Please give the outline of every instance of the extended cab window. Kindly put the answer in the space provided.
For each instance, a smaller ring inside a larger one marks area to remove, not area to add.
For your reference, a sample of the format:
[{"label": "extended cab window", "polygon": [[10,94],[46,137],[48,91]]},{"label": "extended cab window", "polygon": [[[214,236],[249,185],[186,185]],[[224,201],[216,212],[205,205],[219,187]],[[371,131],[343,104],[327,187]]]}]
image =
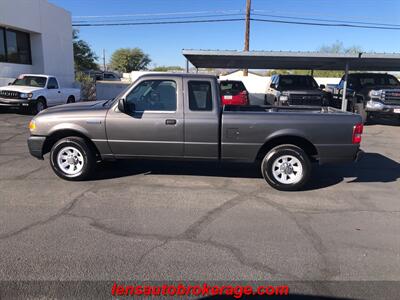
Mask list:
[{"label": "extended cab window", "polygon": [[189,99],[189,109],[193,111],[212,111],[212,100],[211,83],[207,81],[188,81]]},{"label": "extended cab window", "polygon": [[58,84],[56,79],[54,78],[49,78],[48,86],[47,84],[48,89],[58,89]]},{"label": "extended cab window", "polygon": [[176,111],[176,105],[177,100],[176,93],[176,83],[171,80],[147,80],[142,82],[132,90],[126,98],[127,104],[130,105],[134,104],[135,108],[135,111]]}]

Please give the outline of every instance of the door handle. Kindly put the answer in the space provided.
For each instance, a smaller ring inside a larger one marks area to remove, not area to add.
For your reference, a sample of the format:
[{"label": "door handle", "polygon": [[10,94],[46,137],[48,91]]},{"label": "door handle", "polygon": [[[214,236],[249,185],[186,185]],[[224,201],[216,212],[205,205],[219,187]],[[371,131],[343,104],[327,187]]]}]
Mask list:
[{"label": "door handle", "polygon": [[165,122],[166,125],[176,125],[177,121],[176,119],[167,119]]},{"label": "door handle", "polygon": [[59,90],[58,93],[61,93]]}]

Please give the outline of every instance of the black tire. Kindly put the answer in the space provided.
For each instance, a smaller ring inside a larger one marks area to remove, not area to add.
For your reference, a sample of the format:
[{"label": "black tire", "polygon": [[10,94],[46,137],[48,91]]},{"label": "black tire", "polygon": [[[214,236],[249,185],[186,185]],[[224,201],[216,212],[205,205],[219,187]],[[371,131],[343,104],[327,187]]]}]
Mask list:
[{"label": "black tire", "polygon": [[[285,191],[294,191],[302,189],[309,179],[311,174],[311,165],[310,160],[307,154],[300,148],[294,145],[286,144],[277,146],[269,151],[265,156],[261,164],[261,171],[264,178],[270,186],[278,190]],[[293,157],[297,159],[293,165],[293,167],[290,163],[290,168],[294,168],[298,169],[298,164],[301,163],[301,173],[299,174],[292,169],[292,173],[288,175],[281,175],[284,176],[289,176],[293,173],[294,177],[299,176],[296,181],[287,183],[280,182],[273,173],[273,171],[276,167],[275,162],[279,162],[282,157]]]},{"label": "black tire", "polygon": [[[52,148],[50,154],[50,163],[52,168],[56,175],[63,179],[73,181],[77,181],[89,179],[93,173],[95,166],[96,162],[95,153],[91,146],[84,139],[80,137],[75,137],[74,136],[70,137],[64,138],[55,143]],[[69,152],[65,149],[76,149],[82,155],[78,155],[82,162],[82,164],[76,162],[76,166],[81,169],[74,174],[69,174],[63,170],[58,161],[58,155],[62,152]]]},{"label": "black tire", "polygon": [[67,100],[67,104],[71,103],[75,103],[75,100],[74,96],[69,96]]},{"label": "black tire", "polygon": [[47,104],[45,99],[41,97],[39,98],[38,98],[31,108],[31,111],[33,115],[35,115],[39,113],[41,111],[47,108]]}]

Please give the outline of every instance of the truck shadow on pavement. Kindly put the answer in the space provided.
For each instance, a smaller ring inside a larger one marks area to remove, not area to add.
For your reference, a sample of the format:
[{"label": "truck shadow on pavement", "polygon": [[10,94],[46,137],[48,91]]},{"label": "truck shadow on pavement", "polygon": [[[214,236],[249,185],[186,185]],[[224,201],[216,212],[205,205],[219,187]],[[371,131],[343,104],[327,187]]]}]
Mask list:
[{"label": "truck shadow on pavement", "polygon": [[[99,165],[94,180],[101,180],[138,175],[174,175],[240,178],[245,178],[262,179],[259,164],[229,163],[176,161],[132,160],[124,160],[115,162],[105,162]],[[335,185],[341,182],[346,178],[349,178],[348,183],[362,183],[383,182],[381,183],[395,182],[400,176],[400,164],[397,162],[379,153],[365,153],[358,163],[352,163],[333,165],[314,166],[310,182],[303,190],[315,190]]]}]

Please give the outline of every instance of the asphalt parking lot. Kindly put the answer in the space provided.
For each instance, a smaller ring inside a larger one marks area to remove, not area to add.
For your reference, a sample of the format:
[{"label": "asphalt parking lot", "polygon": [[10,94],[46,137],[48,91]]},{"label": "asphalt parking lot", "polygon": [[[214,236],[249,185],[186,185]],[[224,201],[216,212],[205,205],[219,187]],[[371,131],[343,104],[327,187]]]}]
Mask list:
[{"label": "asphalt parking lot", "polygon": [[87,182],[69,182],[61,180],[53,174],[46,156],[45,161],[36,160],[29,155],[26,143],[28,134],[27,125],[31,117],[3,111],[0,116],[0,280],[154,280],[235,281],[239,280],[260,281],[283,280],[400,281],[400,126],[394,122],[386,121],[366,126],[361,148],[366,152],[361,162],[354,164],[314,168],[312,184],[306,191],[287,193],[274,190],[267,185],[253,166],[200,163],[135,161],[108,163],[99,167],[95,179]]}]

